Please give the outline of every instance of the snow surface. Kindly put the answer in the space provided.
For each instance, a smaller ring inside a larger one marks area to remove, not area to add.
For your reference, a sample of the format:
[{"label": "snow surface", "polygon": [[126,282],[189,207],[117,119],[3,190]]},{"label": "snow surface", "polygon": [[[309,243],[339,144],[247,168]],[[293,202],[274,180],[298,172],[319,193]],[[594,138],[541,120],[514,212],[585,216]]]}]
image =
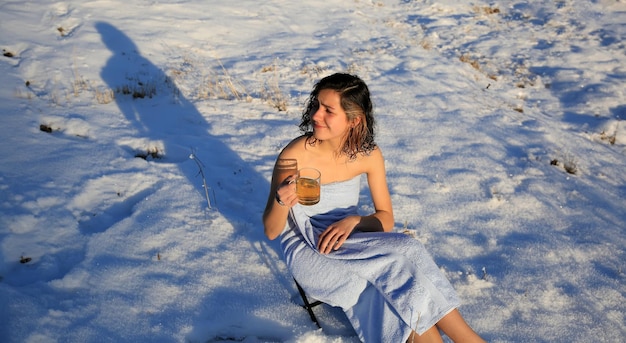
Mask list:
[{"label": "snow surface", "polygon": [[[0,342],[357,342],[341,311],[325,305],[316,309],[324,329],[318,330],[302,308],[295,286],[281,259],[278,242],[265,239],[260,221],[274,160],[283,145],[297,135],[301,106],[316,80],[342,70],[360,75],[371,87],[378,121],[378,142],[385,154],[398,231],[408,230],[427,247],[460,294],[465,319],[490,342],[624,342],[626,335],[626,123],[626,0],[495,1],[364,1],[258,1],[32,0],[0,3],[0,63],[2,124],[0,130]],[[362,211],[372,210],[364,188]],[[208,186],[207,200],[201,170]]]}]

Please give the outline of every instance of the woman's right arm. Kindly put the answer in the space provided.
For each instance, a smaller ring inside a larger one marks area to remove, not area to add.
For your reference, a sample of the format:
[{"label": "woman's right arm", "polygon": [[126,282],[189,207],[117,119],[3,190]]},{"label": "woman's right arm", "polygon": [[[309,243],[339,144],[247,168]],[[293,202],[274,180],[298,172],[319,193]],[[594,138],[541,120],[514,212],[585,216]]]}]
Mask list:
[{"label": "woman's right arm", "polygon": [[[267,201],[263,216],[264,232],[271,241],[278,237],[285,227],[290,208],[294,206],[298,201],[295,182],[289,182],[295,179],[295,175],[290,176],[287,180],[281,180],[275,164],[273,171],[272,179]],[[296,158],[296,154],[294,154],[293,144],[290,144],[281,152],[277,159],[284,158]],[[279,198],[282,204],[278,203]]]},{"label": "woman's right arm", "polygon": [[[295,196],[295,183],[284,182],[280,184],[278,179],[277,181],[276,169],[274,169],[271,186],[263,216],[264,232],[271,241],[278,237],[285,227],[289,210],[293,204],[287,199],[290,199],[289,193],[293,193]],[[278,203],[278,199],[281,199],[282,204]]]}]

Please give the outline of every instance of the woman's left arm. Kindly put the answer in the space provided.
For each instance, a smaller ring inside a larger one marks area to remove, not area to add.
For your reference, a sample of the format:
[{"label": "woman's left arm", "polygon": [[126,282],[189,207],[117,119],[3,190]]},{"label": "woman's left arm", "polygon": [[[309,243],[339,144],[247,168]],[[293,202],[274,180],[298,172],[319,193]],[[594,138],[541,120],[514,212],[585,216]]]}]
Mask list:
[{"label": "woman's left arm", "polygon": [[394,225],[394,220],[391,200],[386,180],[386,173],[382,154],[379,149],[375,149],[362,163],[364,163],[364,171],[367,175],[368,183],[375,209],[375,213],[367,216],[349,216],[331,225],[320,235],[317,248],[321,253],[325,254],[329,253],[333,250],[339,249],[354,230],[373,232],[380,231],[388,232],[392,230]]},{"label": "woman's left arm", "polygon": [[386,178],[386,172],[383,155],[379,147],[369,155],[366,165],[366,171],[368,184],[375,209],[375,213],[371,215],[362,217],[360,223],[354,228],[363,231],[381,231],[390,232],[394,226],[394,217],[391,199]]}]

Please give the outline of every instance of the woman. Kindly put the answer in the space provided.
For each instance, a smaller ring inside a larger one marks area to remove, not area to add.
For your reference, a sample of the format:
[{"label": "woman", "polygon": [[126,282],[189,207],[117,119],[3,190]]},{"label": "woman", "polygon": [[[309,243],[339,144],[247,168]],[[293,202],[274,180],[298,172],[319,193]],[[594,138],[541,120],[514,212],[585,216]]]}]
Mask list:
[{"label": "woman", "polygon": [[[265,234],[272,240],[280,236],[286,263],[294,277],[311,297],[343,309],[361,340],[365,342],[442,342],[439,328],[455,342],[484,342],[466,323],[458,311],[459,302],[452,287],[420,243],[407,235],[392,232],[394,221],[392,206],[386,179],[383,155],[374,140],[374,126],[373,109],[368,88],[358,76],[337,73],[324,78],[315,86],[307,102],[300,127],[304,134],[290,142],[279,155],[278,159],[296,159],[299,168],[312,167],[321,171],[321,201],[313,206],[300,205],[296,193],[295,174],[280,181],[278,170],[274,169],[270,192],[263,216]],[[375,211],[372,215],[362,216],[357,213],[361,174],[366,176]]]}]

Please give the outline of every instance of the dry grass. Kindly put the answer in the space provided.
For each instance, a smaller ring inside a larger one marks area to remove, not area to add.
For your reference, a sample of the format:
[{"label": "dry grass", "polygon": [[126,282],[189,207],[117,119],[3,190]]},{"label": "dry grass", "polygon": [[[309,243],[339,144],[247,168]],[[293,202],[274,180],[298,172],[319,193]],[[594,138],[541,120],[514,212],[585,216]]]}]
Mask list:
[{"label": "dry grass", "polygon": [[245,88],[241,83],[236,81],[230,74],[221,61],[217,60],[218,64],[219,64],[221,73],[211,73],[202,77],[203,81],[200,86],[197,94],[199,98],[214,98],[228,100],[249,100],[250,98]]},{"label": "dry grass", "polygon": [[[202,99],[245,100],[250,101],[251,99],[244,85],[231,75],[229,71],[219,59],[211,60],[218,64],[213,66],[207,65],[207,59],[196,57],[193,53],[189,52],[182,56],[182,60],[168,70],[172,83],[176,85],[174,88],[179,90],[184,93],[183,95],[191,98]],[[202,81],[197,82],[198,78]]]},{"label": "dry grass", "polygon": [[107,104],[113,102],[115,99],[115,92],[111,89],[108,88],[104,89],[99,88],[95,88],[95,93],[96,101],[100,104]]},{"label": "dry grass", "polygon": [[76,64],[75,59],[73,60],[72,67],[73,80],[72,82],[73,96],[78,97],[81,92],[90,89],[90,85],[89,84],[85,79],[78,71]]},{"label": "dry grass", "polygon": [[552,166],[563,167],[563,168],[566,172],[570,174],[575,175],[579,172],[576,160],[572,155],[566,154],[568,155],[565,155],[562,162],[557,159],[553,159],[549,162]]},{"label": "dry grass", "polygon": [[575,175],[578,171],[578,169],[576,161],[572,158],[567,158],[563,163],[563,167],[567,173]]},{"label": "dry grass", "polygon": [[[225,86],[230,92],[237,100],[241,100],[245,97],[247,93],[244,86],[241,83],[234,81],[220,60],[218,59],[219,64],[223,73],[223,82]],[[238,91],[242,88],[242,92]]]},{"label": "dry grass", "polygon": [[115,92],[119,94],[128,95],[132,96],[133,99],[138,99],[151,98],[157,94],[157,86],[156,82],[152,81],[141,81],[137,79],[128,81],[133,81],[131,84],[123,85],[116,88]]},{"label": "dry grass", "polygon": [[468,55],[470,54],[464,54],[460,56],[459,59],[461,62],[470,64],[473,68],[480,71],[480,64],[477,59],[473,59]]},{"label": "dry grass", "polygon": [[425,50],[431,50],[433,47],[432,43],[427,39],[424,39],[420,41],[420,46]]},{"label": "dry grass", "polygon": [[145,151],[137,152],[135,155],[136,158],[140,158],[146,160],[153,159],[160,159],[164,156],[161,150],[157,147],[152,147],[150,148],[149,148]]},{"label": "dry grass", "polygon": [[478,6],[474,6],[473,8],[474,12],[479,13],[490,15],[495,14],[499,14],[500,12],[499,8],[497,7],[492,7],[484,6],[482,7]]},{"label": "dry grass", "polygon": [[601,132],[600,137],[601,140],[606,141],[613,146],[616,142],[618,130],[619,122],[618,122],[615,127],[613,134],[609,134],[604,131]]},{"label": "dry grass", "polygon": [[[172,91],[174,96],[182,96],[199,99],[214,99],[244,101],[251,101],[253,98],[245,87],[241,77],[232,74],[224,63],[218,59],[212,60],[214,67],[207,67],[204,59],[195,58],[191,55],[185,55],[174,68],[169,68],[166,78],[162,79],[143,81],[146,77],[129,77],[124,85],[104,85],[92,82],[81,73],[76,58],[72,59],[70,69],[69,86],[64,87],[56,82],[47,83],[46,90],[32,90],[31,81],[26,81],[26,87],[17,87],[14,93],[15,97],[25,99],[44,98],[57,106],[67,105],[73,101],[72,99],[87,95],[92,96],[96,103],[104,105],[115,101],[120,97],[128,96],[137,99],[151,98],[166,88]],[[288,107],[288,99],[280,86],[280,76],[275,62],[273,65],[262,68],[261,73],[262,77],[261,84],[257,97],[279,111],[286,111]],[[325,71],[324,67],[314,65],[303,68],[301,72],[317,76]]]},{"label": "dry grass", "polygon": [[261,99],[263,100],[279,111],[287,111],[287,100],[280,88],[279,83],[279,78],[276,65],[274,65],[262,68],[261,72],[265,74],[271,74],[268,80],[262,84],[261,95]]},{"label": "dry grass", "polygon": [[[323,74],[327,69],[328,68],[315,64],[311,65],[305,65],[301,70],[301,74],[310,75],[314,75],[315,77],[319,77],[319,75]],[[272,67],[265,67],[262,69],[262,73],[275,70],[275,66],[270,66]]]}]

